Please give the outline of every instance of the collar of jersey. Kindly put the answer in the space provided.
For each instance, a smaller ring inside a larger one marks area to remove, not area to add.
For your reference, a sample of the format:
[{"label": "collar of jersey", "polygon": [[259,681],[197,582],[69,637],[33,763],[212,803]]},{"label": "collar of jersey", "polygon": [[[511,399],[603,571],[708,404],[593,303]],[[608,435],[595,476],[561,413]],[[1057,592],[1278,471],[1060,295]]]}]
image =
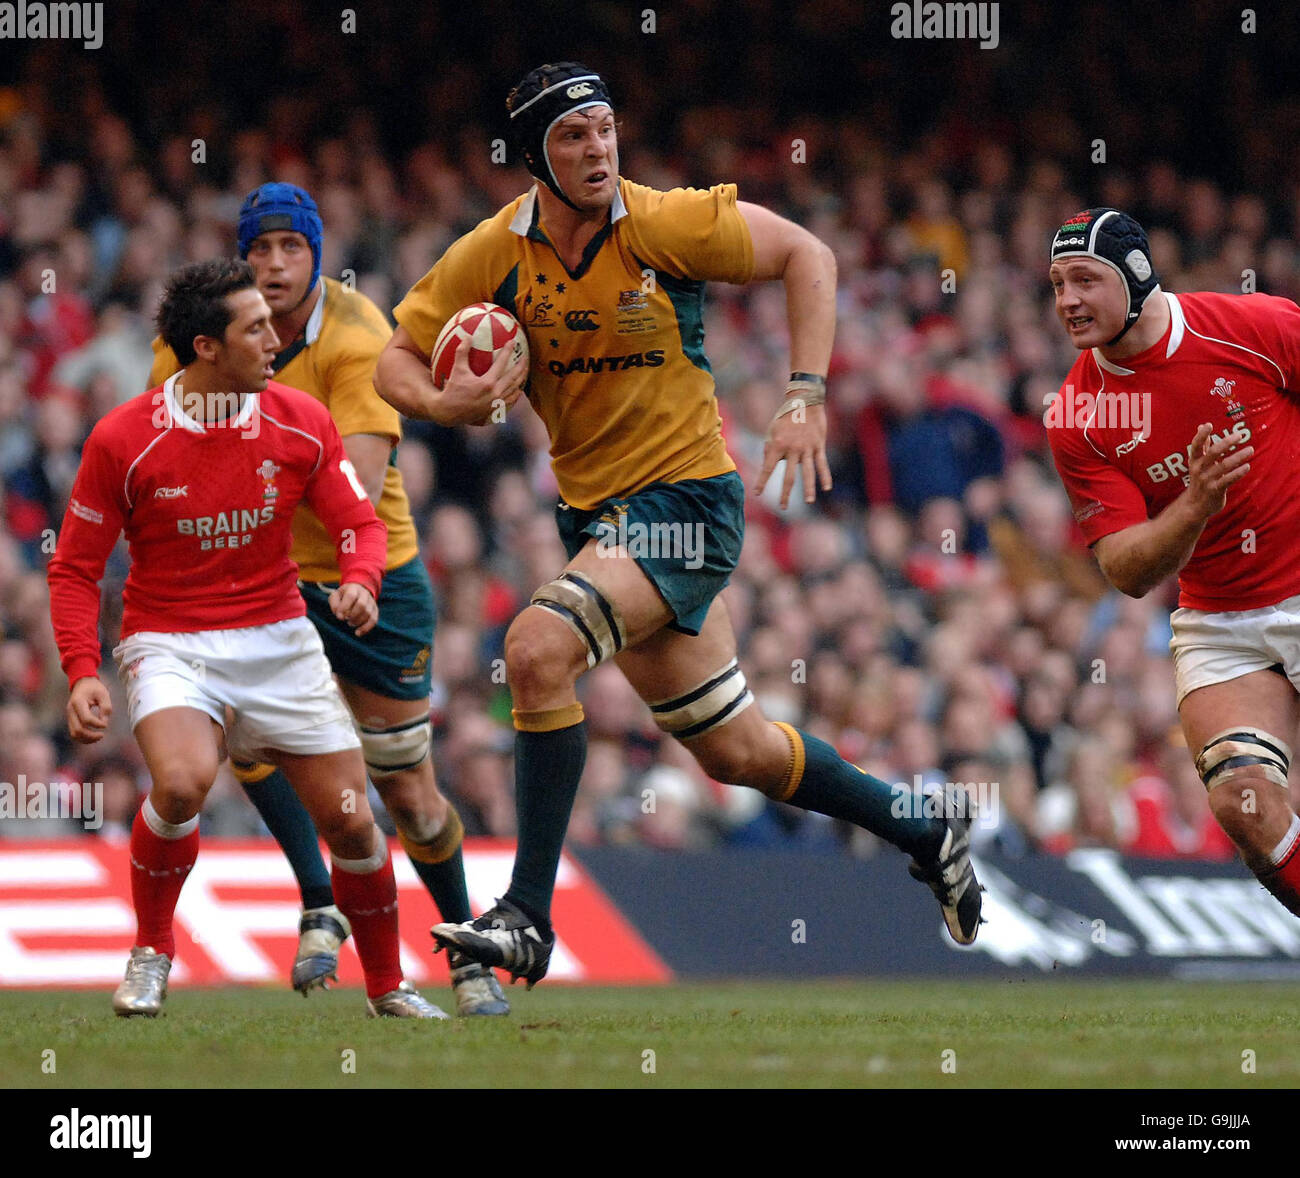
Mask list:
[{"label": "collar of jersey", "polygon": [[[540,209],[537,199],[537,185],[533,185],[522,201],[509,227],[510,231],[520,236],[554,247],[540,227],[539,222]],[[609,235],[615,223],[629,213],[621,195],[621,180],[611,206],[610,219],[593,238],[584,251],[577,270],[571,271],[564,267],[570,279],[580,278],[587,270],[596,253]]]},{"label": "collar of jersey", "polygon": [[305,327],[303,334],[277,353],[273,361],[273,371],[277,374],[302,351],[316,341],[320,334],[328,288],[323,277],[318,280],[321,292]]},{"label": "collar of jersey", "polygon": [[328,289],[323,276],[317,279],[321,294],[306,325],[304,335],[305,343],[309,346],[317,340],[321,332]]},{"label": "collar of jersey", "polygon": [[[1177,297],[1171,293],[1160,291],[1166,299],[1170,310],[1170,324],[1167,335],[1164,359],[1169,359],[1174,355],[1184,338],[1186,327],[1186,321]],[[1106,359],[1097,348],[1092,348],[1093,359],[1103,371],[1120,376],[1129,376],[1135,373],[1135,369],[1121,366]],[[1147,355],[1160,345],[1159,343],[1138,356]]]},{"label": "collar of jersey", "polygon": [[[169,425],[177,426],[190,432],[202,434],[207,432],[205,425],[188,415],[177,400],[174,391],[175,382],[183,373],[183,369],[164,381],[163,390],[163,398],[169,414]],[[240,412],[230,424],[230,428],[242,428],[248,425],[257,409],[259,394],[253,393],[248,395]]]}]

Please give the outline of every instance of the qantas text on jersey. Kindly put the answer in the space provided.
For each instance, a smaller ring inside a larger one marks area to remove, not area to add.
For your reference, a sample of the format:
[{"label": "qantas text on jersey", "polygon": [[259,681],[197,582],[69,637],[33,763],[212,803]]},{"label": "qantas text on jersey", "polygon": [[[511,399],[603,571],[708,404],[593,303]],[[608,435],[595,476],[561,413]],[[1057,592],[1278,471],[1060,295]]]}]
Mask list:
[{"label": "qantas text on jersey", "polygon": [[353,473],[327,409],[308,395],[274,382],[250,399],[249,414],[257,418],[257,429],[202,427],[184,414],[171,393],[172,377],[162,390],[170,412],[160,421],[149,393],[110,412],[92,431],[83,451],[82,462],[49,571],[51,609],[64,666],[71,678],[94,673],[99,663],[97,584],[119,532],[125,532],[133,561],[124,589],[123,636],[139,631],[186,632],[262,625],[301,615],[306,611],[296,586],[297,569],[289,558],[291,519],[298,504],[305,501],[327,525],[340,548],[341,580],[360,582],[377,595],[386,555],[386,531]]},{"label": "qantas text on jersey", "polygon": [[[1050,412],[1045,416],[1052,453],[1088,543],[1156,516],[1184,490],[1189,478],[1189,448],[1200,424],[1209,423],[1215,437],[1255,447],[1249,473],[1229,489],[1225,508],[1210,517],[1180,578],[1180,605],[1210,611],[1261,608],[1300,593],[1300,547],[1293,540],[1300,531],[1300,395],[1292,391],[1300,388],[1300,308],[1290,301],[1265,295],[1236,296],[1202,293],[1168,297],[1171,325],[1163,340],[1144,352],[1114,365],[1090,350],[1080,355],[1063,386],[1062,396],[1090,397],[1099,410],[1090,418],[1082,413],[1056,429]],[[1101,405],[1117,406],[1124,397],[1144,399],[1146,421],[1142,430],[1100,413]]]}]

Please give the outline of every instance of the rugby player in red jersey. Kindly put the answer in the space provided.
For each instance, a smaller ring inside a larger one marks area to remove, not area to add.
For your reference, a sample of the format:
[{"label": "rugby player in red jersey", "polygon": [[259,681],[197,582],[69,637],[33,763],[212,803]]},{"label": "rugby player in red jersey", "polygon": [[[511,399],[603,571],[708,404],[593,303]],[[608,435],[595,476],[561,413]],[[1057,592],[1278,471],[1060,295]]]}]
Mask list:
[{"label": "rugby player in red jersey", "polygon": [[1172,616],[1172,649],[1181,722],[1216,819],[1264,886],[1292,913],[1300,916],[1300,824],[1289,793],[1290,741],[1300,714],[1300,399],[1300,307],[1268,295],[1171,294],[1160,289],[1144,231],[1130,216],[1110,208],[1084,210],[1062,225],[1052,242],[1050,272],[1058,316],[1080,354],[1045,418],[1053,456],[1080,525],[1110,583],[1126,594],[1140,598],[1175,572],[1179,577],[1179,607]]},{"label": "rugby player in red jersey", "polygon": [[198,814],[226,750],[251,761],[264,756],[281,766],[332,852],[335,901],[351,922],[365,977],[369,1015],[446,1018],[403,980],[399,960],[396,886],[386,844],[369,811],[360,745],[301,597],[289,556],[293,510],[305,501],[330,530],[338,550],[342,582],[330,598],[331,609],[361,635],[375,626],[387,534],[349,463],[327,410],[313,397],[269,380],[279,343],[251,267],[244,261],[216,260],[188,266],[171,277],[158,314],[159,330],[185,367],[159,387],[111,411],[91,430],[48,574],[53,625],[71,690],[67,713],[71,737],[87,743],[102,738],[112,708],[108,690],[99,679],[99,581],[117,537],[124,530],[133,560],[124,591],[122,638],[113,655],[126,686],[131,726],[153,779],[152,789],[133,822],[130,844],[132,893],[139,933],[113,1004],[117,1014],[155,1016],[162,1007],[174,952],[173,913],[198,851]]}]

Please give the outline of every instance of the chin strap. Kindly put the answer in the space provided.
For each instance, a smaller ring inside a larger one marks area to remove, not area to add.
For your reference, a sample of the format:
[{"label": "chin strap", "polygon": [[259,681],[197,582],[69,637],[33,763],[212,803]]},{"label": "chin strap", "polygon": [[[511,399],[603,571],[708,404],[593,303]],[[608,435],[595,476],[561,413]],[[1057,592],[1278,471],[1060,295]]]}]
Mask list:
[{"label": "chin strap", "polygon": [[1139,321],[1135,319],[1126,324],[1115,336],[1106,342],[1105,347],[1109,347],[1114,345],[1120,341],[1131,329]]}]

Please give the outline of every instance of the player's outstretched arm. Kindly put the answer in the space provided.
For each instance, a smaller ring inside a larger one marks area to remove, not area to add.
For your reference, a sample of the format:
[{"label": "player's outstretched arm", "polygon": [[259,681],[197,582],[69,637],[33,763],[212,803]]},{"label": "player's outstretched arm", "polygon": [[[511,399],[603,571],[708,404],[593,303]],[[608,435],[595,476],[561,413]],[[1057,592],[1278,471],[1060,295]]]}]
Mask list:
[{"label": "player's outstretched arm", "polygon": [[483,423],[490,419],[494,409],[501,403],[508,409],[517,401],[527,380],[527,362],[522,360],[511,365],[508,352],[503,349],[486,372],[479,377],[469,368],[466,348],[458,349],[447,381],[441,390],[434,387],[429,357],[423,353],[405,328],[399,324],[379,358],[374,377],[374,384],[381,397],[405,416],[448,426]]},{"label": "player's outstretched arm", "polygon": [[[748,226],[754,248],[754,280],[780,279],[785,285],[792,371],[824,378],[828,371],[835,329],[836,262],[832,251],[812,233],[758,205],[738,201],[737,207]],[[826,420],[823,405],[810,403],[780,414],[772,423],[765,443],[764,462],[754,493],[761,493],[778,462],[786,461],[781,507],[787,507],[797,469],[801,470],[805,502],[814,502],[817,487],[829,492],[832,484],[825,452]]]},{"label": "player's outstretched arm", "polygon": [[1238,444],[1232,434],[1211,443],[1212,427],[1205,423],[1199,427],[1189,451],[1188,484],[1185,491],[1154,518],[1099,539],[1094,548],[1103,573],[1114,587],[1129,596],[1140,598],[1183,567],[1190,558],[1209,518],[1225,506],[1228,488],[1249,473],[1253,446],[1234,449]]}]

